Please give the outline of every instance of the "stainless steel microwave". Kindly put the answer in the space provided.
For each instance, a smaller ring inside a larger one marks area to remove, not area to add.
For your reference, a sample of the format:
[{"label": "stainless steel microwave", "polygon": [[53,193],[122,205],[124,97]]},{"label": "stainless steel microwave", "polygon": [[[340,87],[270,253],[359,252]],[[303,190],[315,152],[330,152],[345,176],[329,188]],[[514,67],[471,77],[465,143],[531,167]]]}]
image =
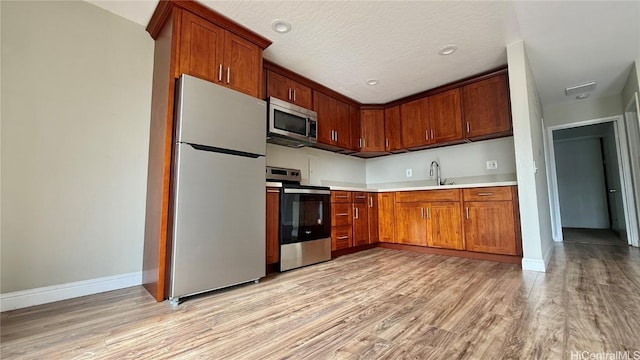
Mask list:
[{"label": "stainless steel microwave", "polygon": [[268,98],[268,127],[267,142],[293,147],[300,147],[312,145],[317,142],[317,113],[313,111],[281,100],[273,97]]}]

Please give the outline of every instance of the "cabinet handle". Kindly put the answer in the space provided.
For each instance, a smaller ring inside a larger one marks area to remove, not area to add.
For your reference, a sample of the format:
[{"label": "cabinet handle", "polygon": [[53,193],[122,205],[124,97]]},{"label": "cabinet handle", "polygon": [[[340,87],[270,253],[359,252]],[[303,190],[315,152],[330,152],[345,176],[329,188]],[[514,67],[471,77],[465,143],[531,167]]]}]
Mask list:
[{"label": "cabinet handle", "polygon": [[491,192],[480,192],[476,194],[479,196],[491,196],[495,195]]},{"label": "cabinet handle", "polygon": [[338,133],[339,132],[335,131],[335,140],[337,143],[338,139]]},{"label": "cabinet handle", "polygon": [[362,138],[359,138],[358,141],[358,146],[361,150],[362,146]]},{"label": "cabinet handle", "polygon": [[350,237],[348,236],[340,236],[335,238],[338,240],[342,240],[347,239]]},{"label": "cabinet handle", "polygon": [[426,213],[427,219],[430,219],[430,209],[428,208],[426,208]]},{"label": "cabinet handle", "polygon": [[388,148],[389,148],[389,138],[386,138],[385,141],[385,147]]},{"label": "cabinet handle", "polygon": [[345,199],[349,196],[345,195],[336,195],[336,198],[343,198]]},{"label": "cabinet handle", "polygon": [[471,219],[469,217],[469,207],[465,207],[466,220],[467,218],[467,220]]},{"label": "cabinet handle", "polygon": [[470,125],[469,121],[466,122],[466,126],[467,134],[471,133],[470,132]]},{"label": "cabinet handle", "polygon": [[428,130],[425,130],[425,139],[428,140],[429,140],[429,134]]},{"label": "cabinet handle", "polygon": [[293,101],[296,102],[296,91],[297,90],[293,89]]},{"label": "cabinet handle", "polygon": [[363,195],[361,196],[356,196],[356,199],[364,199],[367,197]]},{"label": "cabinet handle", "polygon": [[366,147],[366,139],[363,138],[362,141],[362,148]]},{"label": "cabinet handle", "polygon": [[354,219],[359,219],[359,214],[358,209],[359,208],[355,207],[355,215]]},{"label": "cabinet handle", "polygon": [[421,218],[424,218],[424,208],[421,207],[420,209],[421,211]]},{"label": "cabinet handle", "polygon": [[266,191],[269,193],[278,193],[281,191],[277,190],[269,189]]},{"label": "cabinet handle", "polygon": [[348,213],[337,213],[336,216],[348,216]]},{"label": "cabinet handle", "polygon": [[230,84],[230,67],[228,67],[227,70],[227,84]]},{"label": "cabinet handle", "polygon": [[292,90],[290,87],[288,90],[288,100],[292,100]]},{"label": "cabinet handle", "polygon": [[430,130],[431,135],[431,139],[434,139],[434,136],[433,129]]},{"label": "cabinet handle", "polygon": [[369,198],[370,208],[373,208],[373,198],[371,195]]},{"label": "cabinet handle", "polygon": [[219,66],[218,79],[218,81],[221,82],[222,80],[223,65],[221,63]]}]

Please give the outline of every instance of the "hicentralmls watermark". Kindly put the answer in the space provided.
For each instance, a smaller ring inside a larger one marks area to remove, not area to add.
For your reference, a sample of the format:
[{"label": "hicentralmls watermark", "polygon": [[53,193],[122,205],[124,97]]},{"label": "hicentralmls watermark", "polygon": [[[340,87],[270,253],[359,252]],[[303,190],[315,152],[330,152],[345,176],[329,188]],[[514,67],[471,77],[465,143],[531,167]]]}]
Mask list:
[{"label": "hicentralmls watermark", "polygon": [[571,351],[571,360],[640,360],[640,350],[636,351],[627,351],[605,352],[576,351]]}]

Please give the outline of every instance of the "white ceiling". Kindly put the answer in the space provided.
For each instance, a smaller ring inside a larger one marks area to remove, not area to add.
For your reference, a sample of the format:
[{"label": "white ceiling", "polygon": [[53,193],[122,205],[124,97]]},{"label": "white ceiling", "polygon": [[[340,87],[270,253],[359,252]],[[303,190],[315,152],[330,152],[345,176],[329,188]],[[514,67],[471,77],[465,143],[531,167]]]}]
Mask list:
[{"label": "white ceiling", "polygon": [[[599,82],[591,97],[615,95],[620,93],[634,60],[640,59],[640,1],[617,2],[613,1],[393,1],[206,1],[202,3],[274,42],[264,53],[265,58],[363,103],[384,103],[506,64],[506,46],[515,41],[524,40],[543,106],[575,99],[564,95],[564,88],[591,81]],[[94,4],[140,24],[146,26],[156,5],[156,0],[105,1],[89,0]],[[292,24],[291,33],[276,34],[270,27],[274,19],[284,19]],[[437,55],[440,48],[450,44],[458,45],[458,51],[448,56]],[[378,86],[370,86],[365,83],[368,78],[379,78]]]}]

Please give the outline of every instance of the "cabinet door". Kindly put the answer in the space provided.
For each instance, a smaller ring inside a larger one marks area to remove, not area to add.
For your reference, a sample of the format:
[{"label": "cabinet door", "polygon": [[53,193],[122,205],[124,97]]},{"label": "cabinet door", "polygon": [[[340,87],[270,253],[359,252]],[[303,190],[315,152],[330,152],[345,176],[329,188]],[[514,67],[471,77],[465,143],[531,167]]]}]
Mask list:
[{"label": "cabinet door", "polygon": [[428,106],[428,98],[424,98],[400,105],[402,142],[404,147],[408,148],[425,145],[429,143],[430,136],[429,131]]},{"label": "cabinet door", "polygon": [[385,151],[391,151],[398,150],[402,149],[401,126],[400,117],[400,106],[396,106],[391,108],[385,109],[384,114]]},{"label": "cabinet door", "polygon": [[388,192],[390,193],[378,193],[378,221],[379,241],[382,242],[395,243],[395,193]]},{"label": "cabinet door", "polygon": [[314,109],[317,113],[317,128],[318,142],[330,145],[333,141],[332,135],[334,130],[333,126],[331,106],[331,98],[319,92],[314,91]]},{"label": "cabinet door", "polygon": [[224,61],[225,72],[222,77],[226,86],[254,97],[259,97],[260,84],[262,77],[262,71],[261,67],[262,61],[262,51],[258,46],[244,39],[229,32],[225,32]]},{"label": "cabinet door", "polygon": [[378,211],[378,196],[374,193],[368,193],[367,196],[368,213],[369,239],[369,244],[378,243],[379,241],[379,234]]},{"label": "cabinet door", "polygon": [[352,222],[353,232],[353,246],[365,245],[369,243],[369,237],[368,214],[368,205],[365,201],[361,203],[353,203],[353,218]]},{"label": "cabinet door", "polygon": [[396,243],[426,246],[427,244],[427,227],[425,209],[427,204],[421,203],[396,203],[395,207],[396,229]]},{"label": "cabinet door", "polygon": [[266,193],[266,263],[269,264],[277,263],[279,260],[279,190],[275,189],[267,188]]},{"label": "cabinet door", "polygon": [[356,108],[350,105],[350,120],[351,132],[352,150],[358,152],[362,151],[362,137],[361,120],[360,111]]},{"label": "cabinet door", "polygon": [[463,135],[462,128],[460,93],[460,89],[454,89],[429,97],[429,117],[431,129],[430,130],[430,143],[437,143],[448,142],[457,140],[461,140]]},{"label": "cabinet door", "polygon": [[336,135],[335,144],[339,147],[346,149],[352,149],[351,143],[350,106],[337,100],[332,99],[335,103],[335,125]]},{"label": "cabinet door", "polygon": [[514,223],[514,213],[512,201],[488,201],[484,202],[465,202],[465,211],[464,230],[467,250],[481,252],[511,255],[516,255],[516,235]]},{"label": "cabinet door", "polygon": [[292,91],[293,103],[304,108],[308,109],[312,109],[313,101],[312,92],[311,88],[291,80],[290,84]]},{"label": "cabinet door", "polygon": [[182,25],[181,25],[179,65],[179,73],[185,73],[206,80],[217,83],[219,79],[220,72],[219,72],[224,60],[223,55],[225,30],[200,17],[183,10],[181,17]]},{"label": "cabinet door", "polygon": [[384,117],[384,110],[362,110],[360,114],[361,122],[362,151],[377,152],[381,152],[385,151]]},{"label": "cabinet door", "polygon": [[289,85],[289,79],[276,73],[267,70],[267,97],[274,97],[286,101],[290,101],[291,91]]},{"label": "cabinet door", "polygon": [[332,251],[344,249],[352,247],[352,226],[341,226],[337,227],[332,227]]},{"label": "cabinet door", "polygon": [[461,206],[460,202],[435,202],[428,205],[427,210],[428,246],[441,248],[463,250],[464,248],[462,229],[462,225]]},{"label": "cabinet door", "polygon": [[509,94],[506,74],[497,76],[462,87],[462,98],[464,116],[465,138],[486,137],[492,134],[505,133],[511,132],[512,128],[509,105]]}]

